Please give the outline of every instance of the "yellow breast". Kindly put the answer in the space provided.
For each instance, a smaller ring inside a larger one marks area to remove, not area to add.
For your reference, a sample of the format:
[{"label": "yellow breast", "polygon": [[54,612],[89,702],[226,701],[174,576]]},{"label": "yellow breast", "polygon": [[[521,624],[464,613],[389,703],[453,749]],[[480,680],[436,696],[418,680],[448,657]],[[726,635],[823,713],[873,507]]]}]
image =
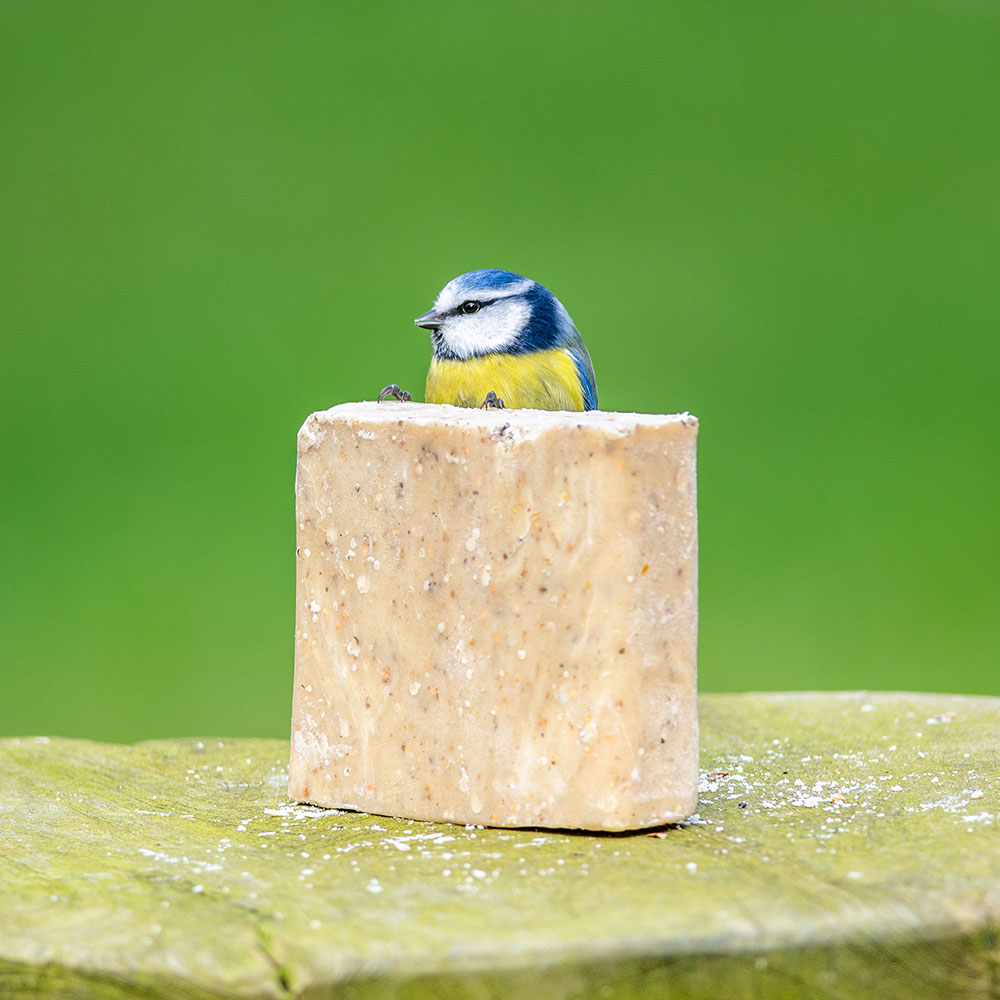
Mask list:
[{"label": "yellow breast", "polygon": [[522,354],[491,354],[463,361],[432,358],[426,382],[425,400],[429,403],[444,403],[466,407],[479,407],[489,391],[494,391],[508,407],[583,411],[584,399],[575,362],[567,350],[559,348]]}]

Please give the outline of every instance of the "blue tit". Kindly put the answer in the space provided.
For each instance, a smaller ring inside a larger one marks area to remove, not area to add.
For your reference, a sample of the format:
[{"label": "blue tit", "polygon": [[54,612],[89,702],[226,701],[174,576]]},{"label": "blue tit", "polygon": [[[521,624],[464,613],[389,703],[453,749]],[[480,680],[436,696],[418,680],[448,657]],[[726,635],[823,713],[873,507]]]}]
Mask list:
[{"label": "blue tit", "polygon": [[[547,288],[532,280],[505,270],[488,269],[468,272],[451,280],[439,293],[431,310],[416,318],[415,325],[430,331],[433,353],[426,381],[425,399],[429,403],[446,403],[464,407],[492,406],[576,411],[597,409],[597,389],[592,361],[580,334],[563,305]],[[390,394],[400,398],[409,396],[394,385],[385,388],[379,398]]]}]

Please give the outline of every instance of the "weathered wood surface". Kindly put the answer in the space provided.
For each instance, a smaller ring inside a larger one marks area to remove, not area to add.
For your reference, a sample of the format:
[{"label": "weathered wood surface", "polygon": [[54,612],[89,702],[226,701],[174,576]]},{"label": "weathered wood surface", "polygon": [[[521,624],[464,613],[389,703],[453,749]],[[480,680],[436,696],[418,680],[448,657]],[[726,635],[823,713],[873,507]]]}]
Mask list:
[{"label": "weathered wood surface", "polygon": [[169,740],[124,747],[77,740],[0,740],[0,996],[477,998],[704,997],[998,997],[1000,989],[1000,699],[898,694],[703,695],[701,705],[703,781],[697,820],[652,834],[592,835],[453,827],[302,807],[285,801],[287,744],[271,740]]}]

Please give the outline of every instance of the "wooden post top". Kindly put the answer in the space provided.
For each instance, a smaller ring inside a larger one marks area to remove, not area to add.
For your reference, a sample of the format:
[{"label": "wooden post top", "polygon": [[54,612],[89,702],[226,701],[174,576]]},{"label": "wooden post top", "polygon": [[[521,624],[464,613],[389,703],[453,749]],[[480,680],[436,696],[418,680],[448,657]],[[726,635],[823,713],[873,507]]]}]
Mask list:
[{"label": "wooden post top", "polygon": [[290,804],[286,800],[288,743],[276,740],[158,740],[129,747],[61,739],[0,740],[0,994],[118,997],[140,992],[178,997],[286,996],[309,990],[356,995],[558,997],[596,994],[604,986],[627,996],[991,996],[1000,902],[1000,699],[946,695],[845,693],[704,695],[700,699],[702,770],[698,814],[688,823],[638,833],[601,835],[432,824]]}]

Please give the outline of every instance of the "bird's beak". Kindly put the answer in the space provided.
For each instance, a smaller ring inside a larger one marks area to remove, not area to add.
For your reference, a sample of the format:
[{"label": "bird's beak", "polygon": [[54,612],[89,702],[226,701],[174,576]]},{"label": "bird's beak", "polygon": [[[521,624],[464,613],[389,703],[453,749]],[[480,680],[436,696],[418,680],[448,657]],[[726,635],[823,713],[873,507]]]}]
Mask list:
[{"label": "bird's beak", "polygon": [[438,330],[442,324],[439,316],[433,309],[414,319],[414,323],[419,327],[430,330]]}]

